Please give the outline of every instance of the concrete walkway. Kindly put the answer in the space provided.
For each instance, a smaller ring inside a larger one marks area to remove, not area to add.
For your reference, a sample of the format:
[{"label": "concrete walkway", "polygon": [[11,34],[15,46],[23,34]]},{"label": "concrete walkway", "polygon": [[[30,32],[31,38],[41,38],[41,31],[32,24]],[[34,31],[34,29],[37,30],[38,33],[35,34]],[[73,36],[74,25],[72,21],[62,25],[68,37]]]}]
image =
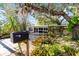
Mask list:
[{"label": "concrete walkway", "polygon": [[[19,51],[18,43],[12,43],[10,38],[6,39],[1,39],[0,42],[0,56],[12,56],[10,55],[16,56],[14,53],[17,51]],[[34,46],[32,44],[32,40],[33,40],[39,37],[39,35],[31,34],[29,36],[30,42],[29,40],[30,44],[29,42],[30,46],[29,49],[30,47],[30,51],[33,50]],[[22,49],[24,53],[25,55],[26,53],[25,54],[26,48],[26,43],[21,43],[21,48],[24,48]]]},{"label": "concrete walkway", "polygon": [[15,46],[10,40],[11,39],[3,39],[1,40],[0,41],[0,56],[5,56],[10,55],[10,54],[15,52],[16,51]]}]

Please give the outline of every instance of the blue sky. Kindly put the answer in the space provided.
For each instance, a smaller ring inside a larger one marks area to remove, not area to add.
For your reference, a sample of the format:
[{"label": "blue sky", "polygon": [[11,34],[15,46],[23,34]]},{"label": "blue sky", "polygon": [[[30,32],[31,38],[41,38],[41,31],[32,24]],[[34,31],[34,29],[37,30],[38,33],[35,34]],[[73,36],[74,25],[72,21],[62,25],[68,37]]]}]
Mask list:
[{"label": "blue sky", "polygon": [[[30,24],[33,25],[37,25],[38,23],[38,21],[31,15],[29,13],[27,19]],[[1,21],[5,21],[6,23],[7,20],[5,15],[4,17],[4,13],[7,13],[5,11],[0,9],[0,19]],[[62,16],[57,20],[62,21],[60,20],[64,19],[62,22],[62,26],[64,23],[64,25],[68,24],[68,23],[64,17]],[[68,11],[65,10],[64,12],[69,16],[73,16],[73,13],[67,10]]]},{"label": "blue sky", "polygon": [[5,15],[3,14],[7,13],[5,11],[0,9],[0,21],[4,23],[5,21],[6,23],[7,19]]},{"label": "blue sky", "polygon": [[37,25],[38,21],[37,22],[36,18],[35,18],[31,15],[29,13],[27,19],[30,24],[33,25]]}]

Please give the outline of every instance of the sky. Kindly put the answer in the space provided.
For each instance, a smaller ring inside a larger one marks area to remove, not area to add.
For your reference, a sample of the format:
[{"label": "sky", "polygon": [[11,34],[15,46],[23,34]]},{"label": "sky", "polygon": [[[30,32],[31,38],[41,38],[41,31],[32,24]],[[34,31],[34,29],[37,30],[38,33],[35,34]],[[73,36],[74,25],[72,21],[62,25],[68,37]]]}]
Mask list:
[{"label": "sky", "polygon": [[[38,22],[32,15],[28,14],[27,18],[28,22],[32,25],[37,25],[38,23]],[[6,13],[4,10],[0,9],[0,19],[1,21],[5,21],[6,23],[7,20],[5,15],[4,17],[4,13]],[[61,21],[63,18],[64,20],[62,21],[62,25],[67,25],[68,23],[64,17],[62,15],[61,18],[60,16],[58,20]],[[64,10],[65,13],[69,16],[73,16],[73,13],[69,11]],[[57,4],[57,6],[59,5],[61,4]],[[12,4],[13,6],[15,5],[13,4]],[[46,3],[45,5],[47,5]],[[58,6],[58,8],[59,8],[59,7]]]},{"label": "sky", "polygon": [[27,19],[30,24],[33,25],[37,25],[38,21],[37,22],[36,18],[35,18],[31,15],[29,13]]},{"label": "sky", "polygon": [[6,12],[4,10],[0,9],[0,21],[3,23],[7,21],[7,19],[5,15],[4,15]]}]

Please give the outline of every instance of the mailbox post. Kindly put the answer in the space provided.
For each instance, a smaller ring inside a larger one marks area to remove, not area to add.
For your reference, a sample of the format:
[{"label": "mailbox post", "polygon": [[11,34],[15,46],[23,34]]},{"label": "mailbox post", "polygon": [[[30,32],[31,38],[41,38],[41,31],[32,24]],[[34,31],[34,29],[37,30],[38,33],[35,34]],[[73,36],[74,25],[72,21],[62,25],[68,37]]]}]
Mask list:
[{"label": "mailbox post", "polygon": [[27,53],[26,51],[28,57],[29,55],[29,38],[27,41]]},{"label": "mailbox post", "polygon": [[20,50],[22,54],[22,48],[21,50],[20,42],[24,40],[27,40],[26,49],[27,47],[27,53],[26,51],[28,57],[29,55],[29,31],[24,31],[26,32],[15,32],[11,33],[11,39],[13,40],[10,40],[14,43],[18,43],[18,45],[20,49]]}]

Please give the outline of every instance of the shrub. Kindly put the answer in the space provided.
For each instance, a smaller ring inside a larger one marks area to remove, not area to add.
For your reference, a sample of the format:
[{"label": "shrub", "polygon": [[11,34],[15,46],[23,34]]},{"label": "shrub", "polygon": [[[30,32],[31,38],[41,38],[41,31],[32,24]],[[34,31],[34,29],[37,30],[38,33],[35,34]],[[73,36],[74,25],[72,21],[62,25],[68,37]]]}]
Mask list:
[{"label": "shrub", "polygon": [[53,56],[62,55],[62,48],[57,44],[52,45],[48,44],[44,44],[41,46],[36,47],[36,49],[34,51],[33,49],[32,56]]},{"label": "shrub", "polygon": [[70,36],[63,36],[63,40],[70,41],[72,40],[72,37]]},{"label": "shrub", "polygon": [[75,55],[77,52],[77,50],[73,48],[68,46],[64,46],[65,53],[64,54],[68,56],[75,56]]},{"label": "shrub", "polygon": [[73,30],[74,25],[79,24],[79,16],[73,16],[70,20],[68,26],[68,31],[70,32],[74,31]]},{"label": "shrub", "polygon": [[41,45],[42,41],[46,38],[44,36],[40,36],[42,37],[39,37],[36,39],[32,41],[32,44],[35,46]]},{"label": "shrub", "polygon": [[39,37],[33,41],[32,42],[33,45],[37,46],[43,44],[52,44],[53,42],[53,41],[52,37],[48,36],[43,36]]},{"label": "shrub", "polygon": [[63,45],[57,44],[56,43],[52,45],[50,44],[43,44],[39,46],[35,46],[37,47],[32,51],[32,56],[78,56],[79,54],[79,52],[75,49],[71,47],[66,45],[62,46]]}]

